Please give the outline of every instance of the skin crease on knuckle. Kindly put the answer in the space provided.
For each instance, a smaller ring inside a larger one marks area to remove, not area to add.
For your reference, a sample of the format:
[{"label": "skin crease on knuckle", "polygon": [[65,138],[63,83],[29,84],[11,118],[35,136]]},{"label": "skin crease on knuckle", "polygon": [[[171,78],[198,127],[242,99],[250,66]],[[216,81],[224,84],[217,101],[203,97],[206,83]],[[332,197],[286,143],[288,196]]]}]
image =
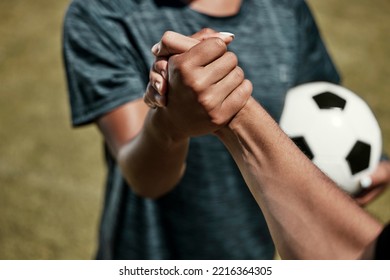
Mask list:
[{"label": "skin crease on knuckle", "polygon": [[237,112],[233,112],[234,114],[236,113],[243,108],[247,102],[251,95],[253,88],[252,84],[249,80],[245,79],[236,89],[234,93],[235,94],[234,98],[236,101],[237,102],[233,105],[237,106],[233,109],[232,110]]},{"label": "skin crease on knuckle", "polygon": [[252,94],[253,89],[253,85],[251,81],[247,79],[244,79],[243,83],[245,96],[246,98],[245,103],[246,105],[246,103]]},{"label": "skin crease on knuckle", "polygon": [[189,88],[194,92],[199,93],[204,91],[208,86],[205,82],[205,79],[202,67],[194,67],[192,61],[188,59],[183,59],[183,57],[177,57],[173,64],[175,69],[173,69],[173,74],[180,78],[183,84]]},{"label": "skin crease on knuckle", "polygon": [[243,82],[245,78],[245,75],[243,70],[241,70],[243,69],[237,66],[234,70],[234,79],[236,79],[241,82]]},{"label": "skin crease on knuckle", "polygon": [[[216,75],[221,76],[227,76],[230,72],[234,70],[234,68],[238,65],[238,61],[237,57],[234,53],[230,52],[226,52],[222,57],[218,59],[217,65],[214,66],[212,70]],[[205,67],[208,68],[208,66]]]},{"label": "skin crease on knuckle", "polygon": [[[249,89],[247,85],[243,84],[244,80],[244,72],[240,67],[236,66],[232,71],[233,76],[229,77],[231,79],[231,83],[238,85],[233,92],[229,94],[238,94],[244,98],[250,98],[245,96],[251,95],[248,93]],[[199,96],[198,101],[207,111],[215,112],[217,107],[222,104],[216,104],[215,96],[219,91],[218,86],[218,82],[217,85],[213,85],[212,90],[208,91],[203,94]],[[224,121],[218,120],[219,115],[215,117],[212,117],[214,123],[218,125],[225,123],[225,119]],[[236,57],[233,53],[233,57],[237,58]]]},{"label": "skin crease on knuckle", "polygon": [[221,51],[227,52],[227,48],[226,43],[220,38],[214,37],[209,39],[210,40],[215,44],[215,48],[217,48]]},{"label": "skin crease on knuckle", "polygon": [[198,95],[198,101],[201,106],[208,112],[212,112],[212,110],[216,107],[215,102],[214,94],[211,92],[205,92],[205,93]]},{"label": "skin crease on knuckle", "polygon": [[226,60],[232,65],[237,66],[238,64],[238,60],[237,55],[230,51],[227,51],[224,56],[226,56]]},{"label": "skin crease on knuckle", "polygon": [[225,125],[228,121],[226,120],[227,119],[220,116],[222,115],[218,114],[216,115],[212,115],[210,116],[211,120],[211,123],[216,127],[215,131],[216,130]]},{"label": "skin crease on knuckle", "polygon": [[187,78],[185,82],[186,84],[193,92],[198,94],[198,95],[204,92],[209,86],[206,82],[205,76],[204,78],[202,75],[202,71],[194,71],[193,75]]},{"label": "skin crease on knuckle", "polygon": [[[201,42],[196,46],[192,49],[188,50],[193,53],[192,54],[193,57],[202,56],[206,47],[206,50],[211,51],[215,54],[219,53],[221,57],[223,55],[227,52],[227,46],[225,42],[220,38],[216,37],[211,37]],[[202,65],[205,66],[207,65]]]}]

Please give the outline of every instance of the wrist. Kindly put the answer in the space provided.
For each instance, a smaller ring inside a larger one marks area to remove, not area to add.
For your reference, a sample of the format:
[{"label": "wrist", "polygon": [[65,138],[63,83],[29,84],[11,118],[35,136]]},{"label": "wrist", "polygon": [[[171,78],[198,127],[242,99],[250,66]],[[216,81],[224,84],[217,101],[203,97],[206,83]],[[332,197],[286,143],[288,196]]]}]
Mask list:
[{"label": "wrist", "polygon": [[147,133],[151,134],[154,138],[163,143],[164,146],[178,145],[189,142],[189,137],[185,135],[174,129],[174,127],[168,119],[161,108],[157,108],[149,111],[148,115],[145,121],[145,126]]},{"label": "wrist", "polygon": [[250,97],[244,107],[231,119],[229,123],[228,123],[217,131],[214,133],[220,138],[233,134],[236,134],[246,126],[258,123],[257,117],[262,111],[262,107],[256,102],[254,98]]}]

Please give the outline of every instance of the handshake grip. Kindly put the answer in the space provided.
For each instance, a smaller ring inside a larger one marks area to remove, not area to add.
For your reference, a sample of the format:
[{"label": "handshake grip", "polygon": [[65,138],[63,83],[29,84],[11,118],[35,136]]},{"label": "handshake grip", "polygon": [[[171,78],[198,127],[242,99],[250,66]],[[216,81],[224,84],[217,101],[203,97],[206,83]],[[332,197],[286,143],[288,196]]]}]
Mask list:
[{"label": "handshake grip", "polygon": [[[158,55],[150,71],[150,80],[143,100],[151,107],[158,110],[160,117],[165,118],[169,127],[167,129],[179,137],[189,137],[202,135],[214,132],[227,124],[245,105],[252,93],[252,85],[250,81],[246,80],[244,72],[238,65],[238,60],[235,54],[227,50],[227,45],[233,38],[232,33],[211,33],[206,29],[207,36],[201,40],[188,37],[172,32],[165,33],[161,41],[152,48],[153,55]],[[222,38],[231,38],[226,41]]]}]

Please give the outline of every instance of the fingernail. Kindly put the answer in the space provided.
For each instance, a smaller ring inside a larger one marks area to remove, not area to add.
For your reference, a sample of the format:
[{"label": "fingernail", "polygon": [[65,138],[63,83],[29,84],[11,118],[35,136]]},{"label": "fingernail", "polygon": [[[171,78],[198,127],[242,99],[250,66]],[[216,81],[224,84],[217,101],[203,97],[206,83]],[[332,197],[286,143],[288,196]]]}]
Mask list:
[{"label": "fingernail", "polygon": [[154,87],[160,94],[161,92],[160,93],[161,90],[161,82],[157,81],[155,81],[154,83]]},{"label": "fingernail", "polygon": [[163,78],[166,79],[167,79],[166,71],[165,70],[161,70],[161,73],[160,73]]},{"label": "fingernail", "polygon": [[372,179],[368,176],[363,177],[360,181],[360,184],[362,188],[369,188],[372,184]]},{"label": "fingernail", "polygon": [[235,35],[233,33],[227,32],[219,32],[220,35],[225,38],[226,37],[232,37],[234,40]]},{"label": "fingernail", "polygon": [[158,55],[159,51],[160,53],[160,49],[161,47],[160,42],[157,43],[153,46],[151,50],[154,55]]}]

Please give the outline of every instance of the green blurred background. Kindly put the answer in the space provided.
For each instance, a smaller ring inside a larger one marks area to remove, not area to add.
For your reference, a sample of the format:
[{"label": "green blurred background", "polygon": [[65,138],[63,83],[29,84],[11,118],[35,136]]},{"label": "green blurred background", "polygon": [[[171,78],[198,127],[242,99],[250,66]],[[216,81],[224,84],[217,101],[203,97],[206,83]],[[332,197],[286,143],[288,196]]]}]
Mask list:
[{"label": "green blurred background", "polygon": [[[69,0],[7,0],[1,0],[0,5],[0,214],[0,259],[92,259],[96,248],[97,232],[103,194],[104,173],[102,147],[99,134],[93,126],[76,130],[71,128],[61,55],[61,35],[62,21]],[[387,63],[390,55],[390,0],[359,0],[349,1],[327,0],[309,0],[316,16],[324,38],[337,65],[343,76],[344,84],[361,95],[373,109],[382,127],[385,151],[390,154],[390,97],[388,91],[390,87],[390,67]],[[390,221],[390,190],[368,206],[367,210],[384,222]]]}]

